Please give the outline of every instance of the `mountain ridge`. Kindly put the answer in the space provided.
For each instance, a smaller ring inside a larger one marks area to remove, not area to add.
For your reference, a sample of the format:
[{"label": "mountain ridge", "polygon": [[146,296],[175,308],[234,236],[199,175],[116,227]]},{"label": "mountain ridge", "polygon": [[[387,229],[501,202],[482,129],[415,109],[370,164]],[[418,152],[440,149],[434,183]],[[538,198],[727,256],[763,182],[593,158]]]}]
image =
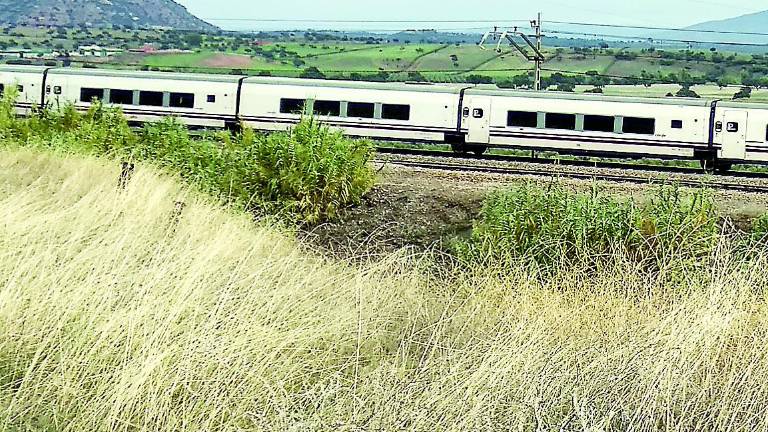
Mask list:
[{"label": "mountain ridge", "polygon": [[217,27],[194,16],[183,6],[172,0],[0,0],[0,25],[73,27],[84,26],[100,28],[119,27],[139,28],[156,27],[165,27],[183,30],[208,31],[217,31]]}]

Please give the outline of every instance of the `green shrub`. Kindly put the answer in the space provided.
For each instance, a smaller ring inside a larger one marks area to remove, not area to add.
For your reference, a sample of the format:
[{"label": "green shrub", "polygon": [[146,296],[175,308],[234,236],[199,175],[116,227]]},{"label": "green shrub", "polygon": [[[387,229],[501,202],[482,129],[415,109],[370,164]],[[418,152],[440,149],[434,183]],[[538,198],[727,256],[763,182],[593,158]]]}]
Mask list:
[{"label": "green shrub", "polygon": [[768,239],[768,214],[764,214],[752,221],[752,229],[751,233],[754,240],[761,241]]},{"label": "green shrub", "polygon": [[248,169],[238,173],[253,190],[257,191],[266,203],[278,206],[278,210],[297,215],[303,222],[316,223],[327,217],[333,217],[344,207],[351,203],[355,203],[373,186],[374,174],[370,163],[374,150],[370,141],[346,139],[338,130],[333,130],[309,116],[287,132],[271,134],[264,137],[255,137],[251,131],[246,131],[238,137],[239,143],[237,147],[243,150],[238,157],[247,159]]},{"label": "green shrub", "polygon": [[515,188],[493,192],[487,199],[469,240],[455,244],[459,257],[470,262],[485,261],[529,261],[545,267],[589,261],[621,251],[627,256],[640,261],[663,262],[673,255],[681,255],[694,261],[712,250],[718,231],[718,221],[710,194],[704,190],[696,192],[690,197],[684,197],[676,187],[661,187],[644,207],[632,201],[620,201],[604,195],[595,187],[590,194],[573,193],[555,183],[544,189],[530,183]]},{"label": "green shrub", "polygon": [[191,137],[186,126],[176,118],[170,117],[155,123],[147,123],[138,133],[131,129],[120,109],[94,104],[87,112],[81,113],[72,105],[38,111],[26,118],[17,118],[14,110],[15,94],[9,90],[0,102],[0,134],[6,145],[11,143],[52,149],[58,151],[95,155],[150,162],[177,174],[205,191],[236,203],[247,209],[280,215],[302,223],[315,223],[334,218],[342,208],[356,202],[373,186],[374,174],[369,163],[373,154],[373,145],[369,142],[349,139],[310,117],[304,119],[289,131],[260,135],[247,128],[235,135],[228,132],[209,133],[200,138]]}]

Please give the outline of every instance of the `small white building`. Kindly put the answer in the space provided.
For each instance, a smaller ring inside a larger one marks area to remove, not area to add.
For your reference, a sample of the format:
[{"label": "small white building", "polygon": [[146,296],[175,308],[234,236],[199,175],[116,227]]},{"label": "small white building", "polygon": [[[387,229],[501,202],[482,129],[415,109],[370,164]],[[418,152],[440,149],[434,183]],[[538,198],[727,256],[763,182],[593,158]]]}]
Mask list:
[{"label": "small white building", "polygon": [[117,55],[123,53],[124,49],[103,47],[96,45],[89,45],[87,46],[79,46],[77,50],[77,55],[87,57],[107,57]]}]

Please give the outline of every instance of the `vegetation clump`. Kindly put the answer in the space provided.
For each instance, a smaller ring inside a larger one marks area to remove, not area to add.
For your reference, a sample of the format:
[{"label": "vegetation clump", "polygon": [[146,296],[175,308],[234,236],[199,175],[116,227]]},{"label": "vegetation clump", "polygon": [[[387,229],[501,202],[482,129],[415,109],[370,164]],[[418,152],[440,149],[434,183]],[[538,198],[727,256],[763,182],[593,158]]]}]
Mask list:
[{"label": "vegetation clump", "polygon": [[[674,276],[648,277],[618,253],[605,257],[607,265],[588,273],[578,266],[563,266],[545,278],[523,266],[476,265],[460,273],[449,267],[422,269],[430,257],[399,254],[378,262],[345,265],[312,256],[268,226],[255,226],[249,214],[237,214],[186,188],[146,164],[139,165],[125,189],[115,188],[119,165],[92,157],[58,157],[48,152],[0,149],[0,362],[0,431],[174,432],[179,431],[374,431],[625,430],[748,431],[768,429],[767,331],[768,256],[759,250],[750,261],[741,260],[722,242],[718,253],[703,257],[710,265],[685,269]],[[634,230],[619,223],[632,208],[617,204],[607,213],[621,215],[585,236],[576,232],[589,226],[567,219],[559,229],[547,216],[549,229],[602,246]],[[592,197],[574,197],[562,207],[529,188],[519,200],[529,209],[554,207],[559,215],[601,213]],[[548,243],[553,237],[538,235],[539,242]],[[674,258],[663,269],[675,270]]]},{"label": "vegetation clump", "polygon": [[287,131],[264,135],[245,127],[238,133],[221,132],[205,134],[198,138],[193,138],[184,124],[172,117],[153,123],[145,124],[138,132],[132,129],[119,109],[93,104],[87,112],[80,112],[72,106],[35,111],[25,118],[17,117],[14,108],[15,94],[7,92],[0,103],[0,136],[5,144],[49,148],[58,151],[150,162],[177,174],[206,191],[249,210],[282,217],[301,223],[313,224],[336,217],[343,208],[358,201],[373,186],[374,174],[369,162],[373,155],[373,145],[367,141],[349,139],[309,116]]},{"label": "vegetation clump", "polygon": [[719,230],[719,221],[711,194],[704,189],[685,197],[675,186],[661,187],[647,204],[639,204],[633,201],[621,201],[602,194],[596,186],[590,194],[571,192],[556,182],[544,188],[530,183],[515,188],[496,191],[488,197],[470,239],[458,242],[456,248],[460,257],[471,262],[492,262],[497,263],[527,261],[548,268],[564,265],[584,264],[618,253],[635,261],[654,263],[668,261],[674,256],[674,261],[696,263],[697,259],[710,253],[717,241]]}]

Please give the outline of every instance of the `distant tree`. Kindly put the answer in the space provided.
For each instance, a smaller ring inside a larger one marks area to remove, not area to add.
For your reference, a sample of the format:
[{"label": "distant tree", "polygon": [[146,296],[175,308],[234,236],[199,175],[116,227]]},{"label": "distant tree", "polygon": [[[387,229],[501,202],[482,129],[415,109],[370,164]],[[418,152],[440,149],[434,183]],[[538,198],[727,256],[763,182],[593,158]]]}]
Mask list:
[{"label": "distant tree", "polygon": [[417,82],[428,82],[427,78],[423,76],[420,72],[414,71],[409,71],[407,75],[407,79],[408,81]]},{"label": "distant tree", "polygon": [[750,87],[742,87],[740,91],[734,94],[733,98],[734,100],[743,99],[747,99],[751,98],[752,88]]},{"label": "distant tree", "polygon": [[564,82],[557,84],[556,91],[565,92],[574,92],[575,90],[575,85],[571,83],[565,82]]},{"label": "distant tree", "polygon": [[701,97],[696,93],[696,92],[691,89],[689,85],[683,85],[677,92],[674,96],[678,97],[699,98]]},{"label": "distant tree", "polygon": [[476,84],[489,84],[493,83],[493,79],[490,77],[482,75],[474,74],[473,74],[466,77],[466,81],[467,83]]},{"label": "distant tree", "polygon": [[307,68],[300,74],[300,78],[319,79],[325,79],[326,77],[327,76],[316,67],[312,66]]},{"label": "distant tree", "polygon": [[201,45],[203,41],[203,37],[201,34],[195,33],[190,33],[184,36],[184,41],[190,46],[197,47],[201,46]]}]

